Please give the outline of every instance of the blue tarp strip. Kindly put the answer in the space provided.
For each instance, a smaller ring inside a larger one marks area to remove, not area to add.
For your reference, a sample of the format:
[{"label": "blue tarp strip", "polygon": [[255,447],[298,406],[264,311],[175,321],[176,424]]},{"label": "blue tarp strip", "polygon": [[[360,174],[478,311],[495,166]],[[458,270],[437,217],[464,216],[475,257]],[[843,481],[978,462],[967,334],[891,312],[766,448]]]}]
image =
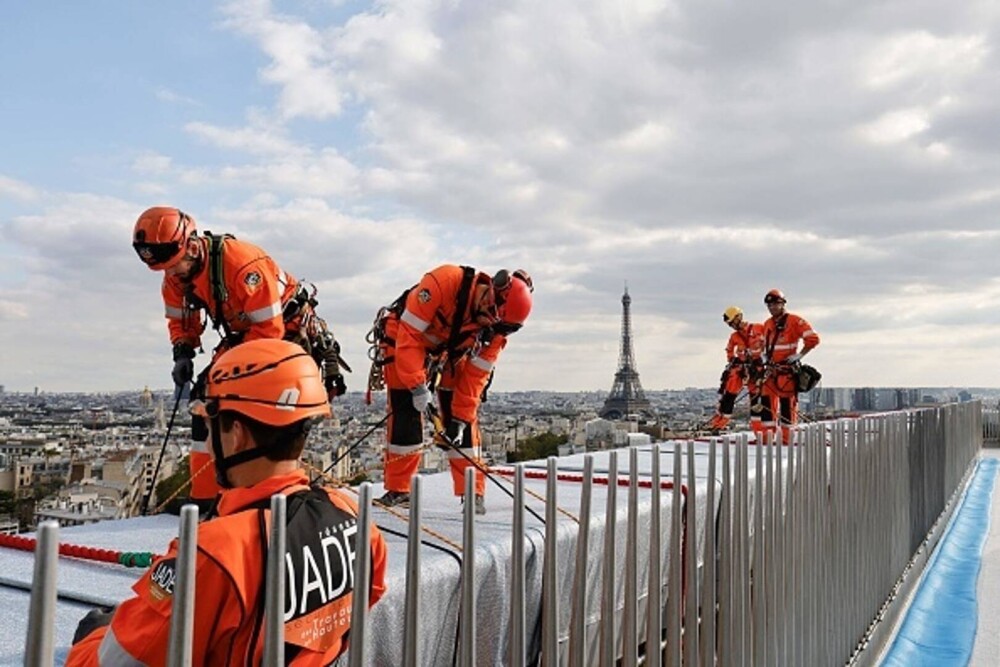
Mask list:
[{"label": "blue tarp strip", "polygon": [[882,667],[942,667],[968,665],[973,649],[977,625],[977,583],[983,550],[989,530],[991,499],[1000,460],[983,458],[979,463],[972,481],[955,518],[929,562],[925,575],[895,639],[882,663]]}]

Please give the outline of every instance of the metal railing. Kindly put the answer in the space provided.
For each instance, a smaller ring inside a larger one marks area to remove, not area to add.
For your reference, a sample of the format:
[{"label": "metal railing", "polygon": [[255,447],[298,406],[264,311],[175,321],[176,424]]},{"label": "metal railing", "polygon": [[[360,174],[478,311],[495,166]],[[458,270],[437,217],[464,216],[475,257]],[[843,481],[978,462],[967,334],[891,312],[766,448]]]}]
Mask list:
[{"label": "metal railing", "polygon": [[[573,557],[560,559],[558,532],[570,524],[557,516],[558,459],[548,460],[541,609],[526,610],[524,467],[515,468],[510,572],[509,664],[636,666],[873,664],[893,616],[891,608],[920,553],[934,547],[929,538],[947,517],[981,448],[984,430],[982,405],[973,402],[796,427],[792,446],[748,442],[748,435],[674,443],[670,454],[654,444],[650,466],[640,479],[637,447],[630,448],[627,485],[618,475],[618,451],[607,452],[607,483],[604,508],[592,507],[595,455],[585,455]],[[25,660],[26,665],[51,665],[58,527],[47,522],[40,527]],[[476,527],[474,502],[464,504],[459,630],[456,640],[459,665],[478,666],[476,624],[490,622],[476,604]],[[416,665],[420,651],[420,560],[421,484],[416,478],[411,495],[403,620],[403,665]],[[272,602],[282,596],[284,521],[275,520],[268,562],[264,665],[283,664],[281,606]],[[169,665],[190,665],[190,624],[195,592],[189,569],[178,567],[175,604]],[[366,649],[370,632],[365,596],[354,596],[349,658],[351,666],[370,664]],[[361,484],[357,544],[367,544],[371,511],[371,486]],[[359,549],[353,572],[356,591],[369,590],[371,571],[368,549]],[[194,553],[196,517],[186,508],[181,520],[180,554]],[[624,524],[619,519],[618,484],[628,487]],[[271,507],[277,518],[284,514],[284,498],[276,496]],[[707,453],[707,470],[696,471],[696,457]],[[539,643],[525,619],[539,619]],[[473,497],[472,469],[466,476],[466,497]],[[673,472],[663,479],[661,454]],[[561,582],[572,582],[570,591],[560,591]],[[599,591],[600,600],[590,600],[589,591]],[[600,576],[600,587],[588,585]]]}]

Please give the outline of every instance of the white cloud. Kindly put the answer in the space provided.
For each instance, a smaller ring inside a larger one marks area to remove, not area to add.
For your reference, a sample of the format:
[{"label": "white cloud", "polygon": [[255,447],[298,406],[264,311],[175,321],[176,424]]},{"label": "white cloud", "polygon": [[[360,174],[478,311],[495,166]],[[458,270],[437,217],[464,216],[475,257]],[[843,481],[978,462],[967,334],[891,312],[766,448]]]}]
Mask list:
[{"label": "white cloud", "polygon": [[39,191],[31,185],[15,179],[0,174],[0,198],[8,198],[23,201],[29,201],[36,200],[39,196]]},{"label": "white cloud", "polygon": [[888,144],[901,142],[925,131],[930,126],[929,115],[925,109],[912,108],[897,110],[884,114],[873,122],[860,128],[860,133],[866,140],[876,144]]},{"label": "white cloud", "polygon": [[935,77],[952,79],[972,73],[981,66],[989,51],[985,36],[981,34],[940,37],[924,29],[895,35],[886,38],[869,54],[866,64],[866,81],[871,87],[879,88],[900,85]]}]

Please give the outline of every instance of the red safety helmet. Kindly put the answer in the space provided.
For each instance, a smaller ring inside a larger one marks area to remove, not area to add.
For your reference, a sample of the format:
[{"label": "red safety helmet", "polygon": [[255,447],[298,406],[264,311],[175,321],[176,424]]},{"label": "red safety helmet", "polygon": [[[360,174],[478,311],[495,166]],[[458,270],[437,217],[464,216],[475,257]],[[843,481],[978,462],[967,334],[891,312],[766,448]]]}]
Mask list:
[{"label": "red safety helmet", "polygon": [[274,426],[286,426],[311,417],[323,417],[331,414],[327,393],[316,362],[302,347],[294,343],[278,339],[257,339],[236,346],[224,352],[213,363],[206,384],[206,412],[210,418],[225,410],[236,412],[262,423]]},{"label": "red safety helmet", "polygon": [[497,313],[500,321],[493,328],[498,334],[507,335],[520,329],[530,313],[532,306],[533,283],[528,273],[521,269],[511,272],[503,269],[495,275],[493,279],[494,290],[497,304]]},{"label": "red safety helmet", "polygon": [[188,240],[196,233],[195,220],[178,209],[170,207],[152,207],[141,214],[135,224],[133,235],[133,246],[142,261],[153,270],[165,270],[177,264],[185,255]]},{"label": "red safety helmet", "polygon": [[772,289],[765,295],[764,302],[765,304],[778,303],[786,303],[786,299],[784,295],[781,290],[777,289]]}]

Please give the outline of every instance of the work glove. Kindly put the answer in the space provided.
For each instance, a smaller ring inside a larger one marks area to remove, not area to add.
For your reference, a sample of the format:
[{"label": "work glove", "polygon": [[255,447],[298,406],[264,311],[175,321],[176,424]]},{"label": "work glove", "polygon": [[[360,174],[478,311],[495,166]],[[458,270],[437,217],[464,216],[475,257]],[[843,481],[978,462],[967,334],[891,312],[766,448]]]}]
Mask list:
[{"label": "work glove", "polygon": [[411,394],[412,404],[418,413],[424,413],[431,401],[431,393],[425,384],[421,384],[411,390]]},{"label": "work glove", "polygon": [[195,355],[195,351],[192,346],[186,343],[176,343],[173,349],[174,366],[172,372],[172,377],[176,386],[180,387],[191,381],[194,375],[194,370],[193,359]]},{"label": "work glove", "polygon": [[72,639],[72,644],[76,644],[88,636],[90,633],[99,628],[110,624],[115,611],[115,607],[99,607],[93,609],[87,613],[79,623]]},{"label": "work glove", "polygon": [[449,444],[455,447],[461,447],[462,440],[467,424],[460,420],[452,419],[447,422],[445,433],[445,437]]},{"label": "work glove", "polygon": [[344,377],[341,373],[337,373],[333,375],[327,374],[325,378],[325,385],[329,398],[340,396],[346,393],[347,389],[346,383]]},{"label": "work glove", "polygon": [[791,364],[798,363],[801,359],[802,354],[796,353],[786,358],[786,363]]}]

